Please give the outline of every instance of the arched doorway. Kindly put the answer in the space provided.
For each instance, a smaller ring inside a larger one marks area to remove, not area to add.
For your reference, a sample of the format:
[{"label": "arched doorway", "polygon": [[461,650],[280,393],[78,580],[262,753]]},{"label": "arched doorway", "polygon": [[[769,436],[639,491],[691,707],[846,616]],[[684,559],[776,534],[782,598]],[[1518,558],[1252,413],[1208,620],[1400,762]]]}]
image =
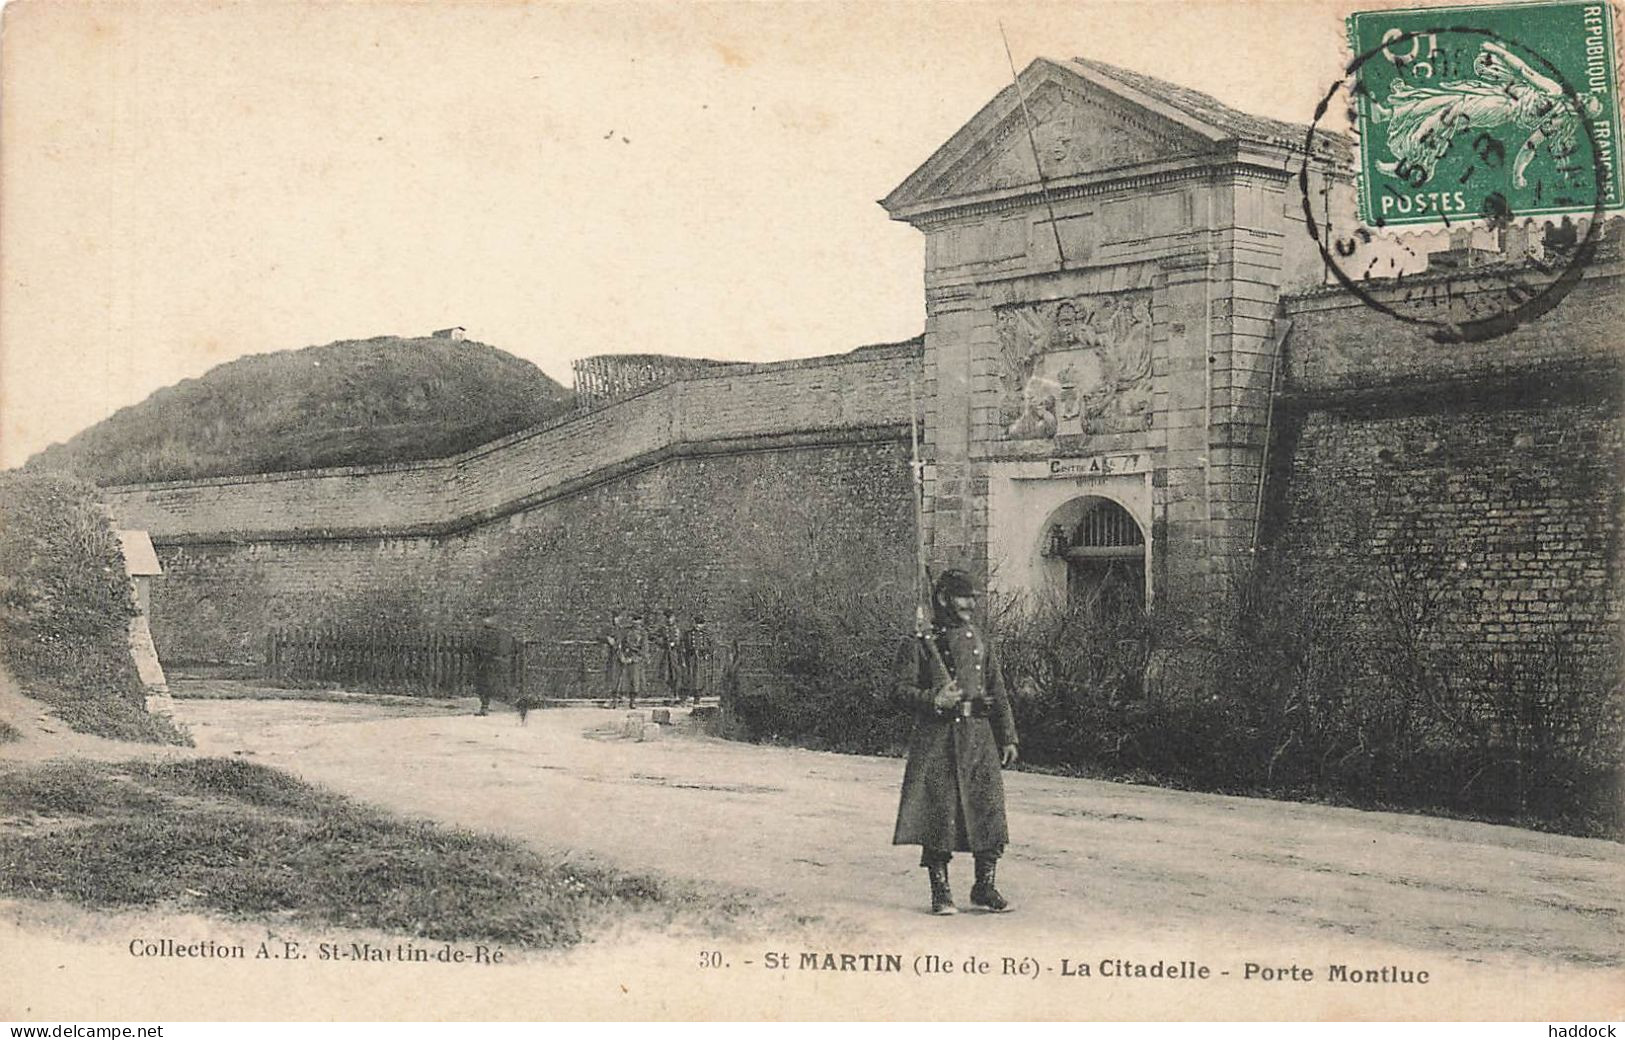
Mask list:
[{"label": "arched doorway", "polygon": [[1082,496],[1063,505],[1052,517],[1045,534],[1041,553],[1055,570],[1064,569],[1065,596],[1069,607],[1087,606],[1107,614],[1137,613],[1145,609],[1147,588],[1146,559],[1147,544],[1143,530],[1130,512],[1114,500],[1099,496]]}]

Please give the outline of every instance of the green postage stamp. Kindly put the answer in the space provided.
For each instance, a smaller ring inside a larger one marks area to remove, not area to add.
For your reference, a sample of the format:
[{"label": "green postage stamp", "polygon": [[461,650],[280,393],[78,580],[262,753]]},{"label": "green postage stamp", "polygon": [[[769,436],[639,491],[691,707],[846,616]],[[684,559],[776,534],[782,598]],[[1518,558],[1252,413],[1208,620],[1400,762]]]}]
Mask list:
[{"label": "green postage stamp", "polygon": [[1348,18],[1356,128],[1360,138],[1360,214],[1369,226],[1443,224],[1480,218],[1501,222],[1535,216],[1565,214],[1598,215],[1621,206],[1618,95],[1611,4],[1578,2],[1419,8],[1357,13]]}]

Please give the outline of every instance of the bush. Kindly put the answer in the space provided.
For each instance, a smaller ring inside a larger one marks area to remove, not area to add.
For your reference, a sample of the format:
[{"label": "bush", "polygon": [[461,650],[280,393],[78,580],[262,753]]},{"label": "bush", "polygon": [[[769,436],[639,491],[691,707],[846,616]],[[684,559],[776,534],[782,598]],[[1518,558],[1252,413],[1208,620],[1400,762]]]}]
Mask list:
[{"label": "bush", "polygon": [[1218,662],[1211,639],[1188,619],[1161,612],[1112,608],[1095,599],[1073,603],[1050,600],[996,606],[991,619],[1012,693],[1026,764],[1093,775],[1219,790],[1244,788],[1251,774],[1246,764],[1256,758],[1258,722],[1229,697],[1214,675]]},{"label": "bush", "polygon": [[1017,705],[1023,758],[1034,764],[1067,765],[1109,761],[1128,752],[1141,725],[1123,725],[1128,716],[1146,716],[1145,675],[1155,641],[1151,619],[1143,613],[1108,614],[1093,603],[1070,609],[1058,600],[1046,600],[1035,603],[994,605],[992,627],[996,629],[1004,676]]},{"label": "bush", "polygon": [[910,721],[891,704],[890,689],[900,633],[897,621],[907,613],[894,597],[823,582],[808,591],[788,585],[771,585],[752,592],[749,607],[768,640],[766,670],[776,679],[764,692],[741,696],[734,707],[735,717],[751,739],[795,743],[816,748],[861,753],[895,754],[907,741]]},{"label": "bush", "polygon": [[118,543],[89,486],[57,477],[0,472],[0,650],[5,664],[29,696],[49,704],[72,729],[109,737],[163,743],[185,743],[185,739],[166,721],[145,711],[145,691],[137,676],[128,645],[128,622],[136,612]]},{"label": "bush", "polygon": [[[1266,562],[1233,580],[1223,625],[1198,617],[1104,609],[1100,602],[989,602],[989,620],[1013,701],[1025,764],[1046,769],[1215,791],[1323,800],[1366,807],[1440,811],[1617,840],[1625,826],[1620,799],[1622,686],[1618,653],[1585,652],[1554,638],[1487,653],[1457,637],[1453,578],[1422,556],[1351,562]],[[905,595],[877,596],[856,576],[794,592],[755,592],[752,605],[771,639],[769,692],[743,699],[737,712],[750,737],[860,753],[894,753],[906,743],[909,721],[888,699],[894,653],[910,609]]]},{"label": "bush", "polygon": [[1490,648],[1473,641],[1456,606],[1462,589],[1440,555],[1402,550],[1388,557],[1354,563],[1317,561],[1269,564],[1246,578],[1243,622],[1224,654],[1232,687],[1276,688],[1276,710],[1266,733],[1273,748],[1263,782],[1272,788],[1286,786],[1357,804],[1440,810],[1585,834],[1619,837],[1623,821],[1618,796],[1622,725],[1618,652],[1585,652],[1554,634]]}]

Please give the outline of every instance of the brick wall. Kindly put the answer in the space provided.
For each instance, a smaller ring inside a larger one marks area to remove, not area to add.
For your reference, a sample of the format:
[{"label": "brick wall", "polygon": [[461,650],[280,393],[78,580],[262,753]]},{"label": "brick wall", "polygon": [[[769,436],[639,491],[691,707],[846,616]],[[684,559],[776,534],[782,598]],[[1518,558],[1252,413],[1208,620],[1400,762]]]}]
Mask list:
[{"label": "brick wall", "polygon": [[743,447],[671,458],[456,534],[441,537],[285,539],[239,543],[184,543],[159,546],[164,575],[154,583],[153,632],[163,658],[177,662],[255,662],[267,631],[279,625],[398,622],[432,625],[466,625],[490,608],[520,637],[543,644],[594,638],[613,604],[652,613],[670,607],[688,621],[696,612],[709,616],[719,637],[749,639],[754,631],[749,593],[761,583],[815,581],[834,575],[862,574],[875,596],[904,598],[912,575],[913,523],[907,442],[892,431],[770,449]]},{"label": "brick wall", "polygon": [[1306,416],[1294,454],[1287,537],[1291,550],[1307,558],[1388,566],[1430,586],[1440,613],[1424,629],[1432,647],[1503,649],[1552,641],[1611,653],[1620,626],[1617,567],[1621,500],[1617,469],[1625,445],[1617,398],[1565,401],[1559,423],[1551,410],[1522,408],[1355,414],[1315,411]]},{"label": "brick wall", "polygon": [[891,437],[798,445],[778,450],[730,451],[671,460],[547,503],[470,533],[463,541],[475,587],[499,607],[506,621],[525,638],[590,640],[600,634],[612,605],[643,611],[648,618],[669,607],[685,622],[702,613],[719,640],[752,639],[759,631],[751,593],[760,587],[855,579],[869,594],[906,605],[913,564],[913,522],[907,440]]},{"label": "brick wall", "polygon": [[1471,667],[1498,653],[1557,644],[1602,666],[1617,652],[1621,620],[1619,559],[1625,434],[1621,424],[1620,264],[1610,261],[1595,268],[1556,310],[1507,335],[1483,343],[1441,344],[1341,293],[1319,292],[1286,301],[1295,323],[1288,347],[1289,380],[1276,445],[1274,525],[1281,547],[1307,570],[1352,566],[1369,575],[1386,574],[1428,600],[1429,615],[1417,628],[1432,650],[1452,653]]}]

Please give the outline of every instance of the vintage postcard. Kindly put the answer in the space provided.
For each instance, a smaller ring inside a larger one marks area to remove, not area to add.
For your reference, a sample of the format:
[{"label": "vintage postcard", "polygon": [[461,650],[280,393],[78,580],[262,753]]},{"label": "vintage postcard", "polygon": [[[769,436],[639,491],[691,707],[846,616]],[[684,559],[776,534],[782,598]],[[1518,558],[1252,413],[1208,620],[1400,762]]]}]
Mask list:
[{"label": "vintage postcard", "polygon": [[18,1023],[341,1020],[1532,1020],[1569,1028],[1625,1015],[1625,681],[1621,678],[1622,224],[1617,10],[1608,2],[1388,5],[1375,2],[462,4],[16,0],[0,37],[0,1018]]}]

